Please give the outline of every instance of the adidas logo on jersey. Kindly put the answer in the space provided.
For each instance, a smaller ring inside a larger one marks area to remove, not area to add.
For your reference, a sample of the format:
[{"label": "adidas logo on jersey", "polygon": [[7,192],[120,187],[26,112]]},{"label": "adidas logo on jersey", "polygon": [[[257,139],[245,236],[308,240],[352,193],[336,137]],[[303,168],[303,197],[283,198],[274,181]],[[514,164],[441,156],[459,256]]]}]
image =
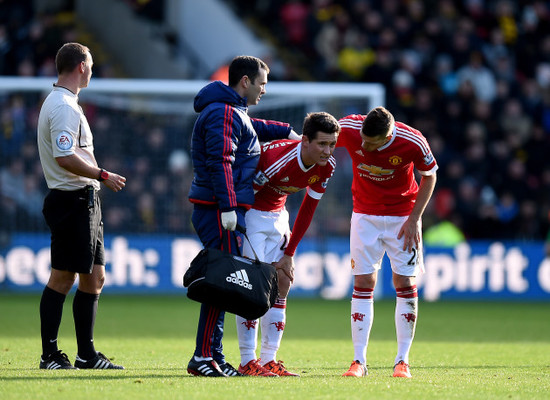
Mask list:
[{"label": "adidas logo on jersey", "polygon": [[357,154],[361,156],[365,156],[364,155],[361,149],[360,149],[356,151]]},{"label": "adidas logo on jersey", "polygon": [[248,276],[246,272],[246,270],[242,269],[241,270],[231,273],[226,277],[226,281],[232,283],[236,284],[250,290],[252,290],[252,284],[250,284]]}]

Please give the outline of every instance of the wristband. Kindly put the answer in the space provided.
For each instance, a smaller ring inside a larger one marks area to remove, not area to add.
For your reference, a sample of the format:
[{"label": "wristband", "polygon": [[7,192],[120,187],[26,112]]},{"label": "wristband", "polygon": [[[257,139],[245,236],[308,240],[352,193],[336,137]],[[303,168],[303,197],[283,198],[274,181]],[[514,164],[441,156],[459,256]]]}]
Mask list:
[{"label": "wristband", "polygon": [[109,173],[103,169],[100,169],[100,173],[98,178],[96,179],[101,182],[109,178]]}]

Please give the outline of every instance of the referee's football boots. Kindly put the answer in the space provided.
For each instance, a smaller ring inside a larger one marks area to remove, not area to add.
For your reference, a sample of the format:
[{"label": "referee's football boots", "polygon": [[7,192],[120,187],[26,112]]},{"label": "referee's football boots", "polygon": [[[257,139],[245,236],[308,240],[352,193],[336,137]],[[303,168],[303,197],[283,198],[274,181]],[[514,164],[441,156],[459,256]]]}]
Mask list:
[{"label": "referee's football boots", "polygon": [[69,360],[67,355],[60,350],[56,351],[44,359],[41,356],[39,367],[41,369],[49,369],[53,370],[60,369],[79,369],[74,367]]},{"label": "referee's football boots", "polygon": [[98,352],[96,356],[89,360],[82,360],[77,354],[74,366],[80,369],[114,369],[121,370],[125,368],[122,366],[113,364],[107,357],[100,352]]},{"label": "referee's football boots", "polygon": [[213,359],[207,360],[196,361],[194,355],[189,362],[187,368],[187,372],[192,375],[198,376],[213,377],[229,377],[220,368],[216,361],[212,360]]}]

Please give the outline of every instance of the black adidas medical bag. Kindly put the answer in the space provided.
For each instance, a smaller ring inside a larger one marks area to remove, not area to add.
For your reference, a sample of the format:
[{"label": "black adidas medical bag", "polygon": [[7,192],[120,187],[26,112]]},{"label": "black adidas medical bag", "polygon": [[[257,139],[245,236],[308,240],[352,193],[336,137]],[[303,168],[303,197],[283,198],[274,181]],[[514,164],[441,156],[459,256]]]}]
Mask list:
[{"label": "black adidas medical bag", "polygon": [[264,315],[275,302],[278,296],[278,282],[277,273],[273,265],[259,261],[256,255],[256,259],[251,259],[212,248],[208,248],[200,251],[191,263],[183,278],[183,284],[187,289],[187,296],[191,299],[201,303],[207,304],[250,320],[256,319]]}]

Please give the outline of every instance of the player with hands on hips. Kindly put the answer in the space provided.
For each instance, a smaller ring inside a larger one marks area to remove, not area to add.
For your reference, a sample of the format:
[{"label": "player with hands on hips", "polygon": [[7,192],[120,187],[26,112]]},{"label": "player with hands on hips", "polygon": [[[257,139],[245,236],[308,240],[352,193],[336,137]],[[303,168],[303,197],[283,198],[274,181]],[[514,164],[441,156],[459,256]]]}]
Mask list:
[{"label": "player with hands on hips", "polygon": [[[278,272],[279,286],[279,297],[274,305],[258,320],[247,320],[239,316],[236,317],[241,361],[238,371],[245,375],[270,377],[283,376],[299,376],[286,369],[282,362],[275,359],[280,346],[286,322],[286,308],[287,296],[294,278],[294,253],[311,222],[318,203],[325,191],[336,164],[332,156],[340,129],[338,122],[332,115],[324,112],[309,113],[304,120],[302,140],[283,140],[266,143],[263,147],[254,181],[255,201],[252,207],[246,214],[247,234],[250,240],[243,245],[245,255],[252,257],[251,245],[261,261],[274,264]],[[289,214],[285,207],[287,197],[305,188],[307,190],[294,223],[292,235],[289,226]],[[257,339],[259,324],[261,324],[261,348],[260,357],[256,358]]]},{"label": "player with hands on hips", "polygon": [[[344,376],[363,376],[367,374],[366,355],[369,338],[374,316],[373,294],[384,252],[391,262],[393,282],[396,292],[395,322],[397,341],[397,354],[395,358],[393,376],[411,378],[409,363],[409,354],[414,336],[418,311],[418,297],[415,277],[423,268],[421,224],[421,218],[435,188],[437,164],[427,141],[420,131],[400,122],[395,121],[393,115],[383,107],[376,107],[366,115],[349,115],[339,121],[342,128],[337,147],[345,147],[352,159],[353,173],[352,193],[353,197],[353,212],[351,221],[350,240],[351,265],[354,282],[351,306],[351,325],[354,350],[354,360]],[[415,179],[414,168],[418,171],[421,177],[419,185]]]},{"label": "player with hands on hips", "polygon": [[[234,58],[229,67],[229,85],[217,81],[210,83],[200,90],[194,101],[195,112],[200,113],[193,129],[191,151],[194,177],[189,194],[189,199],[193,204],[192,223],[204,247],[216,248],[235,254],[240,254],[239,247],[242,242],[242,233],[235,231],[237,224],[246,227],[244,215],[254,201],[253,178],[260,156],[260,140],[268,141],[296,136],[289,124],[252,118],[248,114],[248,106],[256,105],[266,92],[269,68],[261,59],[249,56],[239,56]],[[186,369],[192,375],[212,377],[238,376],[242,375],[224,358],[222,342],[225,312],[202,303],[198,322],[195,351]]]}]

